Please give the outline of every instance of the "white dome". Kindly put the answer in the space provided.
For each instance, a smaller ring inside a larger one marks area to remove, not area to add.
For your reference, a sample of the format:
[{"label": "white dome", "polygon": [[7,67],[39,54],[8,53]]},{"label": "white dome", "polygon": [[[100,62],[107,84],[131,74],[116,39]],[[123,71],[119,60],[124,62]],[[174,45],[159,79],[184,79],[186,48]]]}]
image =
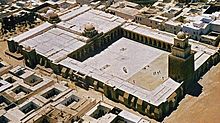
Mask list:
[{"label": "white dome", "polygon": [[53,14],[54,12],[54,11],[50,9],[45,13],[48,14]]},{"label": "white dome", "polygon": [[95,27],[90,23],[89,23],[85,25],[85,30],[90,31],[95,29]]},{"label": "white dome", "polygon": [[57,16],[59,15],[52,10],[48,10],[45,15],[46,17],[50,19],[55,18],[59,17]]},{"label": "white dome", "polygon": [[29,50],[30,52],[31,48],[30,46],[29,46],[25,46],[25,50]]},{"label": "white dome", "polygon": [[185,39],[186,38],[186,34],[183,32],[178,32],[177,37],[177,38],[181,39]]}]

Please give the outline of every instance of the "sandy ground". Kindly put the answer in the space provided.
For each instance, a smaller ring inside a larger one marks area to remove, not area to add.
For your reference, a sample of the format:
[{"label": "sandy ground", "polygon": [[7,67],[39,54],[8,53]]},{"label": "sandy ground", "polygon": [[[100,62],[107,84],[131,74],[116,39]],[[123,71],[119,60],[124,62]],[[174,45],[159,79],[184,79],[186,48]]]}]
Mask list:
[{"label": "sandy ground", "polygon": [[0,58],[2,59],[8,63],[14,66],[20,65],[24,63],[23,62],[22,60],[19,61],[13,58],[12,58],[5,54],[5,50],[7,49],[7,42],[5,41],[1,42],[0,43]]},{"label": "sandy ground", "polygon": [[175,111],[171,113],[171,115],[166,118],[165,118],[164,122],[167,123],[219,123],[220,121],[220,62],[218,65],[211,68],[211,70],[206,73],[198,83],[203,87],[202,92],[198,97],[195,97],[188,95],[181,101],[179,105]]}]

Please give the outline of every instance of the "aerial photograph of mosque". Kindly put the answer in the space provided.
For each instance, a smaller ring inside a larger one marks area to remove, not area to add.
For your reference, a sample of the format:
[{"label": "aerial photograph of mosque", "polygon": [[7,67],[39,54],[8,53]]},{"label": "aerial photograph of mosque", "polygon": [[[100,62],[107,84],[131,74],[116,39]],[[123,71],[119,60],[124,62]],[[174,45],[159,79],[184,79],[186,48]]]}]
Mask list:
[{"label": "aerial photograph of mosque", "polygon": [[220,123],[220,118],[220,4],[220,0],[0,0],[0,123]]}]

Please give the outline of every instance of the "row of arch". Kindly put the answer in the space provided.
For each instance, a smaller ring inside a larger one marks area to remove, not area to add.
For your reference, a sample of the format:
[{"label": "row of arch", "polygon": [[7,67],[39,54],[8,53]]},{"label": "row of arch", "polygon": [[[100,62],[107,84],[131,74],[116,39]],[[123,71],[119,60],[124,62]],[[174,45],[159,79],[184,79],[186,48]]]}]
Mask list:
[{"label": "row of arch", "polygon": [[168,51],[170,52],[171,50],[171,45],[173,44],[169,44],[169,43],[158,40],[155,39],[151,37],[147,37],[136,33],[130,32],[132,31],[123,30],[123,33],[122,33],[124,37],[134,40],[141,43],[155,47],[163,50]]}]

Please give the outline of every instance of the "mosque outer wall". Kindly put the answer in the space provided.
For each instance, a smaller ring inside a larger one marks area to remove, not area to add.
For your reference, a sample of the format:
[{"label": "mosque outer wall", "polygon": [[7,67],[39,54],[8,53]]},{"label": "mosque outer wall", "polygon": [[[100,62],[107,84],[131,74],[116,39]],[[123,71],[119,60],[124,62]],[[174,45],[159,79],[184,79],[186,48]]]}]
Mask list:
[{"label": "mosque outer wall", "polygon": [[[17,52],[23,54],[25,60],[25,64],[30,67],[33,68],[38,64],[45,67],[53,69],[54,73],[61,75],[65,78],[69,78],[74,81],[76,78],[92,87],[96,90],[102,92],[105,96],[114,101],[119,102],[132,109],[157,120],[160,120],[166,116],[170,113],[177,107],[178,103],[184,96],[184,87],[182,86],[175,91],[176,96],[169,96],[173,98],[171,99],[168,98],[166,102],[163,103],[158,106],[155,106],[144,101],[134,96],[123,91],[105,84],[102,82],[88,76],[81,77],[77,72],[76,74],[75,70],[70,70],[70,69],[52,62],[42,55],[37,54],[35,50],[25,50],[23,47],[12,40],[13,41],[8,41],[9,52]],[[144,35],[135,34],[129,36],[127,30],[124,30],[119,27],[106,34],[102,34],[93,38],[92,40],[83,47],[72,53],[68,55],[68,56],[78,60],[83,60],[96,54],[86,54],[89,52],[99,52],[114,42],[118,39],[122,37],[126,37],[130,39],[134,40],[140,43],[151,46],[170,52],[171,50],[171,44],[148,37],[142,36]],[[197,80],[205,73],[214,65],[220,61],[220,56],[219,52],[212,56],[202,65],[194,72],[192,80]],[[84,75],[82,72],[80,75]]]}]

